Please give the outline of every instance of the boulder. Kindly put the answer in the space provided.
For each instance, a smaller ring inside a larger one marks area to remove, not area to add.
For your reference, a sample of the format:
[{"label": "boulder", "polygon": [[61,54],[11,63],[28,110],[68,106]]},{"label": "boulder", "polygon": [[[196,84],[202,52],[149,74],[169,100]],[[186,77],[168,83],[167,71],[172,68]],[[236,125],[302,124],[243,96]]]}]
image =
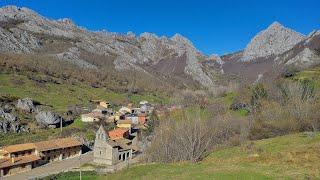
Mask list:
[{"label": "boulder", "polygon": [[25,132],[29,132],[29,129],[24,126],[19,122],[11,122],[7,120],[3,120],[5,121],[0,121],[0,133],[5,133],[5,134],[10,132],[15,133]]},{"label": "boulder", "polygon": [[7,121],[11,122],[15,122],[17,119],[18,118],[14,115],[6,112],[4,109],[0,108],[0,117]]},{"label": "boulder", "polygon": [[0,122],[0,127],[3,133],[7,133],[9,130],[7,129],[10,129],[10,125],[9,127],[10,123],[7,121],[4,121]]},{"label": "boulder", "polygon": [[53,126],[57,127],[57,126],[60,122],[61,120],[64,121],[63,118],[56,114],[52,112],[49,111],[45,112],[47,111],[42,111],[38,113],[35,117],[36,121],[41,125],[48,127],[53,127]]},{"label": "boulder", "polygon": [[26,99],[19,99],[16,105],[17,108],[21,110],[25,111],[29,113],[35,112],[36,108],[34,104],[32,99],[28,98],[24,98]]}]

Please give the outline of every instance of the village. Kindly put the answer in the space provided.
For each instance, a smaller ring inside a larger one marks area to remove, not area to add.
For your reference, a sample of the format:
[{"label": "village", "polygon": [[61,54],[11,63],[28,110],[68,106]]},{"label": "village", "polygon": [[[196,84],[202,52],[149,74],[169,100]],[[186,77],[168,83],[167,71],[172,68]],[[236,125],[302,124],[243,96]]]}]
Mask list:
[{"label": "village", "polygon": [[[148,127],[147,123],[154,110],[154,106],[146,101],[141,101],[137,107],[135,107],[131,104],[121,107],[116,111],[112,108],[110,103],[105,101],[94,101],[96,107],[90,112],[81,115],[81,121],[85,123],[98,123],[100,126],[96,133],[93,147],[89,147],[89,152],[93,154],[93,160],[92,164],[102,166],[111,167],[120,163],[128,161],[136,157],[144,150],[140,147],[141,135],[141,130]],[[68,137],[46,140],[48,141],[31,142],[0,147],[0,178],[17,174],[55,162],[63,161],[69,159],[81,156],[85,153],[83,149],[88,149],[78,138],[70,136],[72,137]],[[108,128],[111,124],[112,129]]]}]

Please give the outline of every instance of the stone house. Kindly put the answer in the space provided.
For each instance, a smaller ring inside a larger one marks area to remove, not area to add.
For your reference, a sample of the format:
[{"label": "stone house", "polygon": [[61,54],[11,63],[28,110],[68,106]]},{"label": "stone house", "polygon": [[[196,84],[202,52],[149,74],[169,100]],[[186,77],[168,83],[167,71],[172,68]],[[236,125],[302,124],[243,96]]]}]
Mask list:
[{"label": "stone house", "polygon": [[27,171],[37,166],[37,162],[41,158],[35,155],[25,155],[27,156],[23,156],[8,158],[4,158],[0,159],[0,180],[1,178],[1,177],[15,174]]},{"label": "stone house", "polygon": [[154,109],[154,107],[147,101],[142,101],[139,103],[140,107],[140,113],[151,113]]},{"label": "stone house", "polygon": [[131,120],[121,120],[117,121],[117,127],[122,128],[131,129],[133,126],[133,124]]},{"label": "stone house", "polygon": [[21,172],[27,171],[33,168],[46,163],[60,160],[80,155],[81,153],[82,144],[74,138],[64,138],[60,139],[56,139],[47,141],[43,141],[35,143],[29,143],[13,145],[3,147],[0,151],[0,177],[15,174]]},{"label": "stone house", "polygon": [[45,141],[43,141],[35,143],[36,149],[36,154],[42,159],[38,161],[41,164],[49,163],[50,162],[57,161],[77,156],[81,155],[82,151],[82,144],[77,140],[73,138],[63,138],[61,139],[56,139]]},{"label": "stone house", "polygon": [[99,104],[100,106],[106,108],[110,108],[110,106],[111,106],[109,102],[104,101],[100,101]]},{"label": "stone house", "polygon": [[32,143],[25,143],[27,144],[15,145],[7,146],[2,148],[0,152],[1,152],[0,157],[0,177],[8,175],[16,174],[17,173],[27,171],[31,169],[36,166],[37,166],[38,160],[41,158],[36,155],[36,146]]},{"label": "stone house", "polygon": [[97,112],[104,115],[110,116],[114,115],[114,113],[112,109],[103,107],[99,105],[94,109],[93,108],[92,112]]},{"label": "stone house", "polygon": [[82,114],[81,117],[81,121],[86,122],[99,122],[100,120],[104,120],[105,118],[106,117],[102,114],[98,112],[93,112],[86,114]]},{"label": "stone house", "polygon": [[128,120],[132,122],[132,124],[136,125],[139,124],[139,119],[137,114],[131,114],[126,116],[126,120]]},{"label": "stone house", "polygon": [[118,112],[120,112],[122,114],[130,114],[132,111],[132,109],[128,107],[124,107],[124,106],[120,108]]},{"label": "stone house", "polygon": [[102,165],[114,165],[120,162],[128,160],[132,157],[132,153],[133,151],[131,147],[125,144],[121,144],[115,141],[111,140],[107,133],[102,125],[101,125],[96,134],[95,142],[94,147],[94,163]]}]

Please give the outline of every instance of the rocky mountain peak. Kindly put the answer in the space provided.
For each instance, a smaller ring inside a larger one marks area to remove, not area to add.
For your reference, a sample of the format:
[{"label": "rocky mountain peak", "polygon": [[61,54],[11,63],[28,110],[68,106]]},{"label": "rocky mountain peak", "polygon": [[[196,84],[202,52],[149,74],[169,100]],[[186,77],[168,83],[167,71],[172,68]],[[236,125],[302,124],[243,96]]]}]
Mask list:
[{"label": "rocky mountain peak", "polygon": [[172,40],[180,44],[182,44],[188,46],[192,46],[193,48],[193,45],[191,41],[185,37],[178,33],[175,34],[175,35],[170,38]]},{"label": "rocky mountain peak", "polygon": [[273,29],[284,28],[284,26],[277,21],[273,22],[272,25],[271,23],[267,29]]},{"label": "rocky mountain peak", "polygon": [[267,57],[273,55],[278,55],[290,49],[295,45],[305,39],[305,36],[295,31],[285,27],[278,22],[274,22],[266,29],[258,33],[250,42],[245,49],[241,61],[249,61],[262,57]]}]

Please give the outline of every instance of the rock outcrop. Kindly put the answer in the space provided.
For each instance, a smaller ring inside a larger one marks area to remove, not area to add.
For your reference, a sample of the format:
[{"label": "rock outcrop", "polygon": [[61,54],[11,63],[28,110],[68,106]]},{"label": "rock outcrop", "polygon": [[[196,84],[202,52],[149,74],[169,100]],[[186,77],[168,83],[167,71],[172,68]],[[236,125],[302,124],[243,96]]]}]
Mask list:
[{"label": "rock outcrop", "polygon": [[0,108],[0,133],[7,133],[11,132],[14,133],[27,132],[28,130],[19,122],[17,117],[14,115],[8,112],[7,112],[2,108]]},{"label": "rock outcrop", "polygon": [[62,120],[63,121],[62,117],[61,117],[58,115],[52,112],[48,111],[40,111],[35,117],[35,118],[39,125],[41,125],[47,127],[55,127],[59,126],[59,122],[60,124]]},{"label": "rock outcrop", "polygon": [[296,67],[302,67],[306,68],[311,67],[320,63],[320,57],[318,53],[317,54],[314,50],[310,50],[308,47],[299,53],[294,57],[285,63],[285,65],[294,65]]},{"label": "rock outcrop", "polygon": [[56,55],[60,60],[64,60],[69,62],[82,68],[89,69],[97,69],[97,67],[80,58],[80,50],[76,47],[71,47],[73,48],[69,48],[68,51],[61,53],[60,53]]},{"label": "rock outcrop", "polygon": [[305,39],[305,36],[299,33],[287,28],[283,26],[279,23],[278,22],[274,22],[265,30],[257,34],[250,42],[245,49],[243,55],[241,59],[241,61],[250,61],[258,58],[271,56],[272,55],[278,55],[284,53],[284,52],[289,50],[294,47],[294,46],[300,42]]},{"label": "rock outcrop", "polygon": [[32,99],[28,98],[23,98],[25,99],[19,99],[16,105],[16,108],[26,112],[31,113],[36,111],[36,108],[34,104]]}]

